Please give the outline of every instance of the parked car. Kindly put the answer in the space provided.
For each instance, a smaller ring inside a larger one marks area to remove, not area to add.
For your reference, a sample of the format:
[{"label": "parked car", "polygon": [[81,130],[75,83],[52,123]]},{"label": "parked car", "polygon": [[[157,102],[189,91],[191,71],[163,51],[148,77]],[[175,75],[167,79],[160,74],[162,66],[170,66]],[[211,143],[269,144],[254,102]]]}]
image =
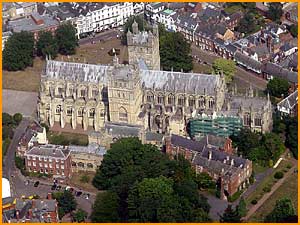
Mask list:
[{"label": "parked car", "polygon": [[40,182],[38,181],[37,181],[34,183],[34,187],[38,187]]},{"label": "parked car", "polygon": [[61,188],[61,186],[59,184],[56,188],[57,191],[58,189],[58,192]]},{"label": "parked car", "polygon": [[75,195],[77,196],[75,197],[78,197],[82,195],[82,191],[77,191]]}]

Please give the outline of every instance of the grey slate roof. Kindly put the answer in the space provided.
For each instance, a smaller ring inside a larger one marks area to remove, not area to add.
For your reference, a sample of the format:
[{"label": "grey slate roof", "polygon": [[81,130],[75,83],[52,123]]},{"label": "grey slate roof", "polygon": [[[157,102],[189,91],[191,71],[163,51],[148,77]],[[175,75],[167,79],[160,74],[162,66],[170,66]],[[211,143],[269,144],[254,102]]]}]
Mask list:
[{"label": "grey slate roof", "polygon": [[260,70],[262,66],[262,64],[258,61],[246,55],[239,51],[236,51],[234,55],[235,60],[241,62],[246,65],[248,65],[253,68],[257,70]]},{"label": "grey slate roof", "polygon": [[220,75],[211,75],[192,73],[186,73],[167,71],[141,70],[141,76],[142,82],[146,88],[159,90],[179,93],[202,94],[207,93],[205,94],[214,95],[215,93],[215,89],[220,81]]},{"label": "grey slate roof", "polygon": [[141,129],[141,127],[139,126],[131,125],[123,123],[116,123],[106,122],[105,125],[105,129],[107,133],[114,137],[139,137]]},{"label": "grey slate roof", "polygon": [[62,159],[68,156],[70,152],[67,147],[55,145],[49,145],[51,144],[47,145],[33,146],[29,151],[24,154],[27,156],[36,156],[47,157],[58,158],[62,158]]},{"label": "grey slate roof", "polygon": [[145,136],[147,142],[148,141],[162,141],[164,135],[160,133],[148,132],[147,132]]},{"label": "grey slate roof", "polygon": [[265,64],[264,65],[262,68],[262,72],[269,74],[275,77],[279,77],[287,80],[292,83],[298,83],[298,76],[297,72],[289,71],[289,70],[284,68],[279,65],[269,62]]},{"label": "grey slate roof", "polygon": [[253,109],[260,109],[267,105],[268,102],[267,99],[263,98],[257,98],[246,97],[234,96],[231,101],[230,104],[230,108],[233,110],[237,110],[242,106],[243,108],[250,109],[251,106],[252,108]]},{"label": "grey slate roof", "polygon": [[79,146],[71,145],[67,148],[69,149],[71,153],[85,153],[94,154],[102,156],[106,154],[106,150],[105,148],[94,143],[92,143],[87,146]]},{"label": "grey slate roof", "polygon": [[204,149],[205,145],[201,142],[194,141],[183,137],[181,136],[172,134],[171,137],[171,144],[175,146],[178,146],[195,151],[200,152]]}]

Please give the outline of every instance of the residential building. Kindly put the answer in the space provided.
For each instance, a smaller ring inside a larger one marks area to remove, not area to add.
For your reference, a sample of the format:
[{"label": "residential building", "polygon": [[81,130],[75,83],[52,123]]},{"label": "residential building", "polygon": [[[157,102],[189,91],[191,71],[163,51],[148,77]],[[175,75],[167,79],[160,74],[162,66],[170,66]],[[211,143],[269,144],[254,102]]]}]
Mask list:
[{"label": "residential building", "polygon": [[58,204],[56,200],[52,199],[52,195],[53,194],[49,193],[46,199],[29,199],[19,198],[15,199],[11,205],[13,206],[8,209],[3,210],[3,221],[7,223],[59,223],[58,210]]},{"label": "residential building", "polygon": [[54,145],[42,145],[40,146],[34,146],[24,154],[25,158],[25,164],[27,172],[33,172],[49,174],[53,175],[54,178],[62,179],[66,179],[70,178],[72,174],[71,161],[71,156],[70,151],[67,147]]},{"label": "residential building", "polygon": [[12,32],[8,31],[6,32],[2,32],[2,52],[4,50],[5,44],[10,36],[12,35]]},{"label": "residential building", "polygon": [[221,191],[221,198],[226,200],[226,197],[231,196],[238,191],[245,188],[248,183],[249,185],[249,179],[252,173],[252,162],[246,159],[221,151],[217,148],[211,145],[207,144],[204,137],[200,142],[191,140],[180,136],[172,135],[166,139],[165,143],[166,153],[172,158],[182,155],[191,162],[197,173],[203,172],[207,173],[220,185]]},{"label": "residential building", "polygon": [[282,100],[277,104],[277,109],[280,113],[284,114],[293,115],[297,115],[298,97],[298,90],[296,90],[288,96]]},{"label": "residential building", "polygon": [[24,17],[29,16],[34,13],[37,13],[37,3],[31,2],[5,2],[7,3],[3,3],[2,12],[4,21],[9,20],[13,20]]},{"label": "residential building", "polygon": [[34,39],[38,41],[38,36],[40,31],[51,31],[53,34],[59,25],[59,21],[56,21],[58,20],[52,18],[51,16],[47,15],[42,16],[37,13],[33,13],[29,16],[25,17],[16,20],[10,21],[8,21],[8,28],[10,31],[18,33],[18,32],[25,31],[32,32],[34,35]]}]

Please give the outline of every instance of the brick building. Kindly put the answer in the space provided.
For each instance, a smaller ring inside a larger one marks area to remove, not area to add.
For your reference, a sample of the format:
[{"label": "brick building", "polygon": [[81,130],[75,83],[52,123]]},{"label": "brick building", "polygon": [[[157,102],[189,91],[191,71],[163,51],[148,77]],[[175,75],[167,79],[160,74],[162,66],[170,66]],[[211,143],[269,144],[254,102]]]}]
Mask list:
[{"label": "brick building", "polygon": [[[179,136],[175,135],[171,135],[171,137],[166,138],[165,145],[166,151],[172,158],[179,155],[183,155],[187,160],[191,161],[191,162],[197,173],[205,172],[209,174],[215,181],[220,181],[221,189],[221,197],[225,198],[232,195],[239,190],[245,188],[249,181],[249,179],[252,173],[252,162],[248,160],[231,154],[233,152],[220,151],[219,142],[217,142],[213,145],[208,143],[208,137],[204,138],[200,141],[195,141]],[[228,150],[231,143],[228,141],[224,143],[224,148]]]},{"label": "brick building", "polygon": [[28,151],[24,154],[25,158],[25,162],[26,170],[30,172],[35,172],[49,174],[53,174],[53,178],[70,178],[72,173],[71,164],[71,156],[70,151],[67,147],[52,145],[45,145],[43,146],[34,146]]}]

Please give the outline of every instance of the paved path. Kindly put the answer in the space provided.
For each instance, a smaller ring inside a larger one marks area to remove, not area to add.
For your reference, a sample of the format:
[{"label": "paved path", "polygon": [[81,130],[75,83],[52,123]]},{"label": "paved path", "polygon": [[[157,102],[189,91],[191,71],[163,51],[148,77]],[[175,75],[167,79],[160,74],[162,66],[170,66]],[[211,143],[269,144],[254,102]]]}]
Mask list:
[{"label": "paved path", "polygon": [[285,173],[284,177],[281,179],[272,187],[271,192],[264,194],[264,196],[258,201],[256,205],[255,205],[251,208],[250,209],[247,214],[246,217],[245,217],[242,219],[247,221],[258,209],[259,209],[270,196],[272,196],[272,195],[284,182],[294,171],[297,167],[297,165],[295,165],[286,173]]},{"label": "paved path", "polygon": [[120,35],[120,32],[114,29],[110,29],[110,30],[99,33],[94,36],[96,37],[90,37],[84,38],[79,40],[79,44],[81,45],[90,44],[93,42],[106,41],[117,37],[117,35]]},{"label": "paved path", "polygon": [[3,89],[2,94],[2,111],[13,115],[14,114],[18,112],[22,114],[24,115],[22,116],[32,116],[35,114],[37,103],[38,93],[34,92],[17,91],[15,90]]}]

